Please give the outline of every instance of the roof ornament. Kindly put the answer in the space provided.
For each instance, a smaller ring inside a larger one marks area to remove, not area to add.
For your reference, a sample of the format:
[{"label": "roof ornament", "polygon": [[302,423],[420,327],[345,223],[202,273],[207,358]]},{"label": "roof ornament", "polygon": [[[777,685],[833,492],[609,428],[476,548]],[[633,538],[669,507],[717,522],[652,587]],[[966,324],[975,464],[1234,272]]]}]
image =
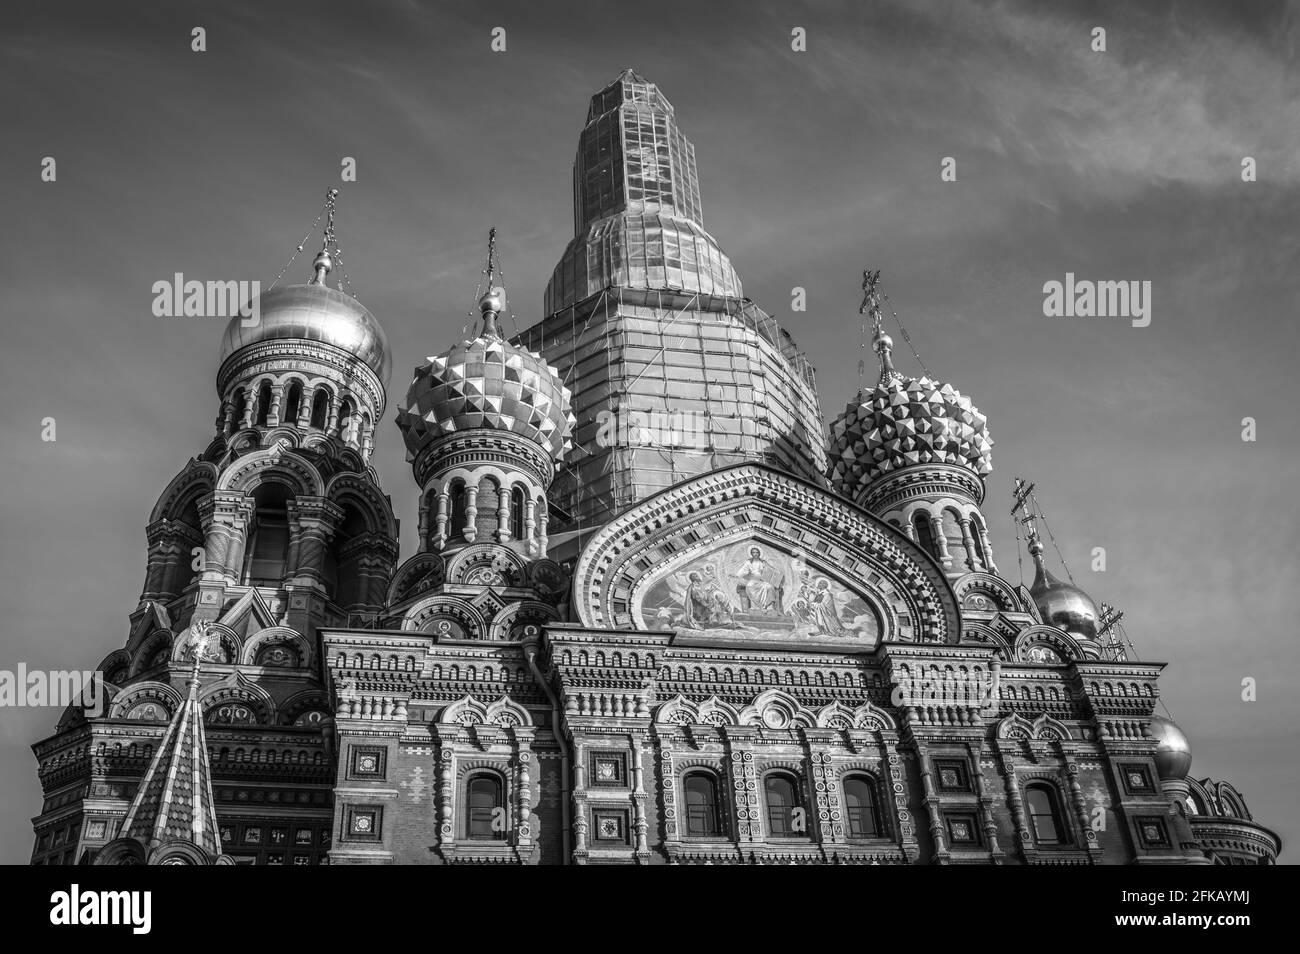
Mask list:
[{"label": "roof ornament", "polygon": [[489,241],[487,261],[482,273],[485,277],[485,283],[480,283],[479,289],[486,287],[486,292],[482,293],[478,300],[479,308],[483,318],[483,329],[480,337],[499,340],[501,336],[497,323],[497,317],[505,308],[505,290],[503,286],[494,284],[494,279],[498,279],[500,270],[496,249],[496,227],[491,227],[489,234]]},{"label": "roof ornament", "polygon": [[324,213],[326,218],[326,223],[322,238],[322,247],[315,257],[313,264],[314,276],[309,279],[309,284],[325,285],[325,278],[332,269],[334,264],[330,254],[331,249],[335,247],[335,230],[334,219],[336,208],[336,200],[339,192],[338,188],[332,188],[327,191]]}]

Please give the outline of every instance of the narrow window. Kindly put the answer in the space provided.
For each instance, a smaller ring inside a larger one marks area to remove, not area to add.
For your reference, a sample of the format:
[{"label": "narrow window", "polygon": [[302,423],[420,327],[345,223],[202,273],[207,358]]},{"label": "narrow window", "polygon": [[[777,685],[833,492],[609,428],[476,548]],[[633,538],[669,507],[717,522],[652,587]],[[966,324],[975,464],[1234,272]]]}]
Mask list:
[{"label": "narrow window", "polygon": [[525,509],[525,494],[521,487],[516,487],[511,491],[510,508],[510,528],[512,540],[523,540],[525,529],[524,513]]},{"label": "narrow window", "polygon": [[469,780],[467,786],[467,809],[466,830],[469,839],[486,840],[505,840],[503,789],[500,779],[491,775],[476,775]]},{"label": "narrow window", "polygon": [[769,832],[770,837],[781,838],[799,837],[807,834],[806,825],[803,820],[797,785],[793,778],[784,774],[772,774],[763,779]]},{"label": "narrow window", "polygon": [[918,512],[913,516],[913,521],[918,543],[929,554],[937,558],[938,556],[928,513]]},{"label": "narrow window", "polygon": [[1026,803],[1035,843],[1042,846],[1053,846],[1068,843],[1068,836],[1062,822],[1057,795],[1055,788],[1045,784],[1033,784],[1026,788]]},{"label": "narrow window", "polygon": [[721,834],[716,781],[711,774],[704,772],[694,772],[687,775],[684,780],[686,812],[686,833],[688,838],[703,838],[716,837]]},{"label": "narrow window", "polygon": [[257,413],[256,422],[258,426],[267,426],[269,413],[272,401],[272,391],[271,386],[268,382],[264,382],[260,387],[258,391],[257,404]]},{"label": "narrow window", "polygon": [[877,837],[880,833],[879,817],[874,783],[870,779],[860,776],[849,776],[844,783],[844,790],[847,820],[847,832],[849,838],[860,839]]},{"label": "narrow window", "polygon": [[290,385],[287,395],[287,401],[283,412],[280,417],[281,423],[296,424],[301,409],[302,391],[302,382],[295,381]]},{"label": "narrow window", "polygon": [[310,426],[314,428],[323,429],[327,420],[329,400],[328,393],[323,389],[318,389],[314,397],[310,422]]}]

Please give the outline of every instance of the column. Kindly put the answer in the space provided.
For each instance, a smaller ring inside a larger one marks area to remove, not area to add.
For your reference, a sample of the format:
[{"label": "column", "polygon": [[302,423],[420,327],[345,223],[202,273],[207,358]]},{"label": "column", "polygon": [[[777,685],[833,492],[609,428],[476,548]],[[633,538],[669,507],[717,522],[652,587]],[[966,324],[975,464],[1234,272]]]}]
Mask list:
[{"label": "column", "polygon": [[311,412],[314,401],[315,391],[304,386],[299,403],[298,414],[296,423],[298,427],[304,429],[308,427],[310,423]]},{"label": "column", "polygon": [[449,536],[448,530],[450,498],[448,491],[444,490],[438,494],[437,502],[435,548],[440,550],[445,546]]},{"label": "column", "polygon": [[[477,501],[478,487],[467,485],[464,490],[466,503],[465,514],[465,525],[462,529],[462,535],[467,542],[472,543],[477,535],[476,523],[478,512]],[[453,532],[457,529],[453,527]]]},{"label": "column", "polygon": [[993,552],[987,529],[982,526],[978,529],[986,564],[986,569],[990,572],[994,573],[998,572],[993,559]]},{"label": "column", "polygon": [[966,563],[971,570],[984,570],[983,565],[980,561],[971,528],[971,519],[967,516],[962,516],[959,522],[967,558]]},{"label": "column", "polygon": [[936,518],[927,517],[930,521],[931,531],[935,541],[939,554],[940,561],[946,566],[951,564],[951,557],[943,527],[943,522],[942,517]]},{"label": "column", "polygon": [[524,534],[527,544],[527,551],[530,556],[535,556],[537,551],[537,541],[534,535],[536,527],[536,502],[530,497],[525,501]]},{"label": "column", "polygon": [[498,492],[498,505],[497,510],[498,524],[496,536],[499,542],[504,543],[509,542],[511,538],[510,525],[511,491],[506,487],[502,486]]},{"label": "column", "polygon": [[537,515],[538,524],[537,551],[537,556],[546,556],[548,545],[548,535],[547,535],[549,519],[549,514],[546,508],[542,507]]},{"label": "column", "polygon": [[284,386],[280,384],[272,385],[271,393],[272,393],[271,403],[267,418],[267,422],[268,426],[278,426],[280,423],[280,413],[284,391]]},{"label": "column", "polygon": [[314,583],[322,582],[321,570],[326,549],[334,533],[344,517],[342,509],[328,499],[321,497],[297,496],[288,505],[291,538],[290,571],[293,582]]},{"label": "column", "polygon": [[918,758],[918,766],[921,776],[923,791],[923,799],[930,821],[930,829],[935,848],[935,861],[940,864],[946,864],[949,859],[949,851],[946,839],[939,799],[934,783],[927,752],[921,743],[917,742],[915,746]]},{"label": "column", "polygon": [[198,506],[203,527],[205,558],[202,580],[238,583],[241,569],[243,535],[248,517],[252,511],[251,501],[241,492],[215,491],[200,498]]}]

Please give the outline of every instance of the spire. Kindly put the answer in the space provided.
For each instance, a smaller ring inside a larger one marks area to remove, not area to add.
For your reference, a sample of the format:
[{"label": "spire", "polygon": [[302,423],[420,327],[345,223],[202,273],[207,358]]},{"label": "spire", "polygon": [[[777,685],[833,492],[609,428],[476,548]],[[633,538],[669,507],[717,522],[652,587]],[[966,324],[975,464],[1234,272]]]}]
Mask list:
[{"label": "spire", "polygon": [[181,841],[190,842],[211,857],[222,855],[201,709],[198,698],[200,664],[215,637],[208,624],[194,629],[190,644],[194,654],[194,663],[187,685],[187,698],[174,714],[125,816],[119,836],[136,840],[149,852],[166,842]]},{"label": "spire", "polygon": [[859,313],[870,317],[873,331],[872,339],[873,349],[878,356],[881,372],[878,383],[881,387],[902,381],[904,376],[893,367],[892,356],[893,341],[883,330],[878,288],[881,272],[864,270],[863,275],[863,285],[864,297]]},{"label": "spire", "polygon": [[326,224],[322,238],[322,247],[315,257],[313,264],[314,275],[309,280],[308,284],[324,285],[326,277],[333,267],[333,261],[329,252],[335,246],[335,233],[334,218],[336,207],[336,201],[339,191],[336,187],[327,190],[325,211],[326,215]]},{"label": "spire", "polygon": [[497,325],[497,317],[505,309],[505,290],[503,286],[494,284],[494,280],[500,271],[496,250],[496,227],[490,228],[487,263],[483,271],[486,278],[485,286],[487,290],[479,299],[478,303],[483,319],[482,337],[492,339],[500,339],[501,335]]}]

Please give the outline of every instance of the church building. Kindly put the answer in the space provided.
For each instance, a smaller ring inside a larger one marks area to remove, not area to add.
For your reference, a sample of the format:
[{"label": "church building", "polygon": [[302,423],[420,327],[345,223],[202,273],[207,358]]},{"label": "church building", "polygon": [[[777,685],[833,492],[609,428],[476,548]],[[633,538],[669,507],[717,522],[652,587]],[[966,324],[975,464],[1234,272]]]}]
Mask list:
[{"label": "church building", "polygon": [[[592,98],[574,161],[574,232],[545,291],[543,318],[514,335],[492,235],[472,338],[431,342],[398,407],[387,406],[393,357],[378,318],[339,285],[334,191],[308,281],[263,292],[258,323],[231,320],[216,363],[217,413],[211,438],[164,489],[147,520],[147,576],[123,646],[100,663],[108,694],[102,713],[73,706],[34,749],[45,802],[34,820],[33,864],[1273,864],[1281,845],[1230,783],[1193,777],[1188,739],[1158,710],[1163,662],[1139,661],[1112,611],[1048,568],[1041,508],[1028,482],[1009,495],[1036,577],[1028,588],[1004,577],[985,516],[993,443],[989,421],[954,384],[897,370],[878,272],[865,275],[863,307],[879,368],[826,427],[813,368],[784,327],[745,295],[739,274],[705,226],[694,149],[659,87],[628,69]],[[395,490],[419,505],[415,553],[399,554],[397,520],[372,458],[396,452],[400,433],[414,483]]]}]

